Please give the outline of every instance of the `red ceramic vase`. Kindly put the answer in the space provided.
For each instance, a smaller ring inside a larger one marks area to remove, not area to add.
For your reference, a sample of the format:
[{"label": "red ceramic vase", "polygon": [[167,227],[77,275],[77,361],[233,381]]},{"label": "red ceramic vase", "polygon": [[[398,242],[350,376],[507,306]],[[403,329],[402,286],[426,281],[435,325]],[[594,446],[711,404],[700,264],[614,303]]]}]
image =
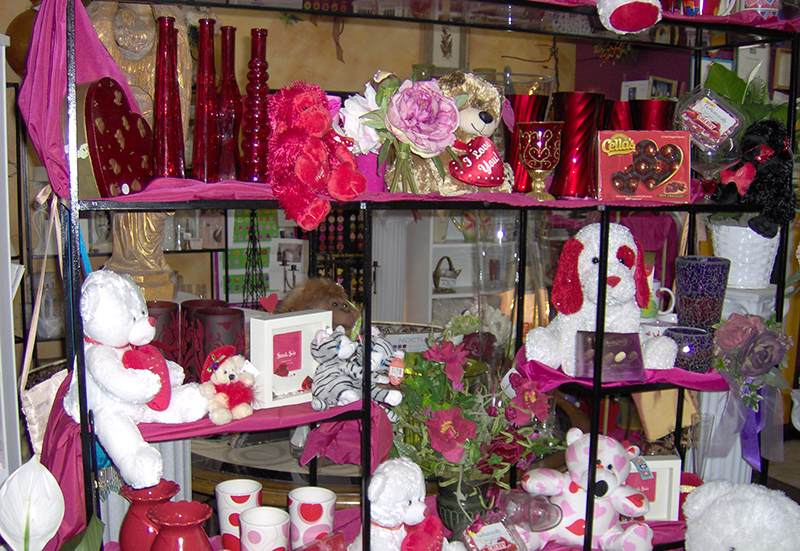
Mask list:
[{"label": "red ceramic vase", "polygon": [[148,511],[154,507],[167,502],[178,493],[180,489],[179,485],[174,482],[161,479],[158,484],[149,488],[139,489],[134,489],[129,486],[123,486],[120,490],[121,495],[131,502],[120,528],[119,541],[121,551],[140,551],[150,549],[158,531],[158,527],[148,516]]},{"label": "red ceramic vase", "polygon": [[206,182],[215,182],[219,180],[218,167],[218,143],[219,139],[217,128],[218,98],[217,99],[214,53],[214,28],[215,20],[206,18],[200,20],[198,47],[198,63],[192,161],[192,173],[194,179]]},{"label": "red ceramic vase", "polygon": [[248,65],[249,70],[247,76],[248,83],[246,87],[247,94],[244,104],[244,108],[242,132],[242,169],[240,177],[243,181],[260,182],[266,182],[268,174],[267,158],[268,142],[270,131],[267,110],[269,93],[266,51],[267,29],[252,29],[251,33],[252,39],[251,59]]},{"label": "red ceramic vase", "polygon": [[160,349],[166,359],[176,362],[180,362],[180,332],[179,309],[178,303],[167,301],[147,301],[147,304],[149,316],[155,320],[156,334],[150,344]]},{"label": "red ceramic vase", "polygon": [[[148,513],[148,517],[158,528],[158,532],[149,551],[213,551],[209,538],[203,529],[202,524],[211,517],[212,510],[208,505],[194,501],[180,501],[178,502],[167,502],[153,507]],[[146,548],[139,547],[140,551]]]},{"label": "red ceramic vase", "polygon": [[221,181],[238,179],[240,162],[239,143],[239,133],[243,107],[241,94],[235,75],[235,36],[236,28],[231,26],[222,26],[221,31],[221,75],[218,92],[219,104],[218,124],[219,144],[219,177]]}]

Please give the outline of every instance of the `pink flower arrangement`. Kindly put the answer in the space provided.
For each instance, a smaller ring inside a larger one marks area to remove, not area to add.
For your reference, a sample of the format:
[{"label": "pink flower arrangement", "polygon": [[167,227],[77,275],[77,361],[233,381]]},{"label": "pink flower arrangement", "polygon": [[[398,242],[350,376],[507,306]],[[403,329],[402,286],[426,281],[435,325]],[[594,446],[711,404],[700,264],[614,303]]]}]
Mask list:
[{"label": "pink flower arrangement", "polygon": [[733,313],[729,318],[717,326],[714,333],[714,358],[713,363],[716,370],[731,377],[739,386],[744,405],[757,412],[762,396],[759,390],[764,384],[778,388],[788,388],[788,383],[781,373],[781,369],[788,366],[787,353],[793,345],[793,339],[784,333],[783,326],[772,318],[766,319],[753,314],[744,315]]},{"label": "pink flower arrangement", "polygon": [[426,475],[442,479],[473,478],[476,473],[493,479],[502,486],[509,470],[513,467],[526,468],[535,459],[559,449],[561,445],[557,440],[542,437],[537,434],[531,421],[537,416],[541,421],[549,414],[551,397],[542,393],[537,384],[519,375],[510,376],[510,383],[516,396],[510,400],[498,389],[487,388],[481,381],[487,365],[468,354],[465,343],[455,345],[446,339],[435,343],[423,354],[410,353],[405,356],[405,376],[400,388],[404,394],[403,402],[392,409],[400,417],[395,426],[394,454],[409,457],[421,467]]},{"label": "pink flower arrangement", "polygon": [[438,157],[455,143],[455,132],[458,127],[460,119],[458,104],[455,98],[445,96],[435,81],[402,81],[393,73],[378,71],[367,86],[364,95],[352,96],[345,101],[340,112],[342,123],[340,131],[355,140],[356,147],[354,153],[378,152],[378,166],[388,161],[395,164],[394,177],[388,188],[391,192],[406,191],[418,193],[412,169],[412,156],[433,160],[442,175],[445,169]]}]

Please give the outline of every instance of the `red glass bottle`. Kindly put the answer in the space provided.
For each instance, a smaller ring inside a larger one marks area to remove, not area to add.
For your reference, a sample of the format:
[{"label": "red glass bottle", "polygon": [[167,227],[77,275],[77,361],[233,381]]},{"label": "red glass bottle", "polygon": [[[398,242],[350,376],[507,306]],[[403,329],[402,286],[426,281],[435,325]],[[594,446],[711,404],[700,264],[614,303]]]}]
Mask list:
[{"label": "red glass bottle", "polygon": [[198,59],[195,116],[192,156],[192,174],[194,179],[206,182],[216,182],[219,178],[217,166],[218,159],[217,104],[217,96],[214,51],[214,30],[215,20],[206,18],[199,20]]},{"label": "red glass bottle", "polygon": [[251,34],[252,40],[251,59],[248,65],[249,69],[247,76],[248,82],[246,88],[247,96],[244,102],[244,109],[242,129],[242,180],[256,182],[267,182],[267,153],[270,130],[267,112],[267,106],[269,93],[266,51],[267,29],[252,29]]},{"label": "red glass bottle", "polygon": [[154,108],[154,137],[155,177],[184,177],[184,146],[182,122],[177,73],[177,30],[174,26],[174,17],[159,17],[158,22],[159,36],[156,69]]},{"label": "red glass bottle", "polygon": [[231,26],[224,26],[220,28],[222,33],[221,48],[221,75],[218,92],[219,108],[217,121],[218,125],[219,145],[219,177],[221,181],[238,179],[240,162],[239,141],[239,134],[243,108],[242,98],[235,74],[235,38],[236,28]]}]

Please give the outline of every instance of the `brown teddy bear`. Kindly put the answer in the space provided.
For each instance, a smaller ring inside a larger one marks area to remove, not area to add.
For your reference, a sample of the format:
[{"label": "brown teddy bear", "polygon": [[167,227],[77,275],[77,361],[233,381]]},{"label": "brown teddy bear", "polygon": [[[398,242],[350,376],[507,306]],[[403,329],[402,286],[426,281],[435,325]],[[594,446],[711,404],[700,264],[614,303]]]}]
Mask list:
[{"label": "brown teddy bear", "polygon": [[311,278],[306,282],[295,287],[275,309],[275,313],[291,312],[312,309],[330,310],[333,314],[332,327],[343,326],[346,335],[350,335],[356,322],[360,316],[360,310],[353,305],[344,289],[333,281],[327,278]]},{"label": "brown teddy bear", "polygon": [[[459,108],[460,120],[453,149],[461,160],[457,162],[448,151],[439,156],[446,173],[443,178],[432,160],[413,156],[413,168],[419,194],[438,193],[448,196],[480,192],[511,192],[513,182],[513,171],[510,165],[504,163],[492,141],[492,137],[502,121],[502,112],[504,97],[500,88],[475,74],[455,71],[436,79],[444,96],[458,98],[462,96],[467,99]],[[395,168],[389,165],[386,172],[386,181],[390,182]]]}]

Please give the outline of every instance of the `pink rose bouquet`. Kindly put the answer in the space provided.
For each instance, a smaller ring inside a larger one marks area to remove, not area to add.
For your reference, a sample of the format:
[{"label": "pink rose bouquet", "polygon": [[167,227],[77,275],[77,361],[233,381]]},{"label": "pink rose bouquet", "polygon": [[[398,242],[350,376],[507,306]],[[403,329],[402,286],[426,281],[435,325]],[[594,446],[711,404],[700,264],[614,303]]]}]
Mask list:
[{"label": "pink rose bouquet", "polygon": [[389,186],[390,192],[403,191],[417,192],[411,161],[414,156],[432,160],[442,175],[445,170],[438,156],[454,144],[455,132],[459,124],[459,106],[456,98],[445,97],[436,81],[401,81],[396,75],[380,70],[367,85],[364,95],[352,96],[345,101],[340,111],[341,131],[356,142],[355,154],[378,152],[378,167],[389,161],[395,164],[394,176]]}]

